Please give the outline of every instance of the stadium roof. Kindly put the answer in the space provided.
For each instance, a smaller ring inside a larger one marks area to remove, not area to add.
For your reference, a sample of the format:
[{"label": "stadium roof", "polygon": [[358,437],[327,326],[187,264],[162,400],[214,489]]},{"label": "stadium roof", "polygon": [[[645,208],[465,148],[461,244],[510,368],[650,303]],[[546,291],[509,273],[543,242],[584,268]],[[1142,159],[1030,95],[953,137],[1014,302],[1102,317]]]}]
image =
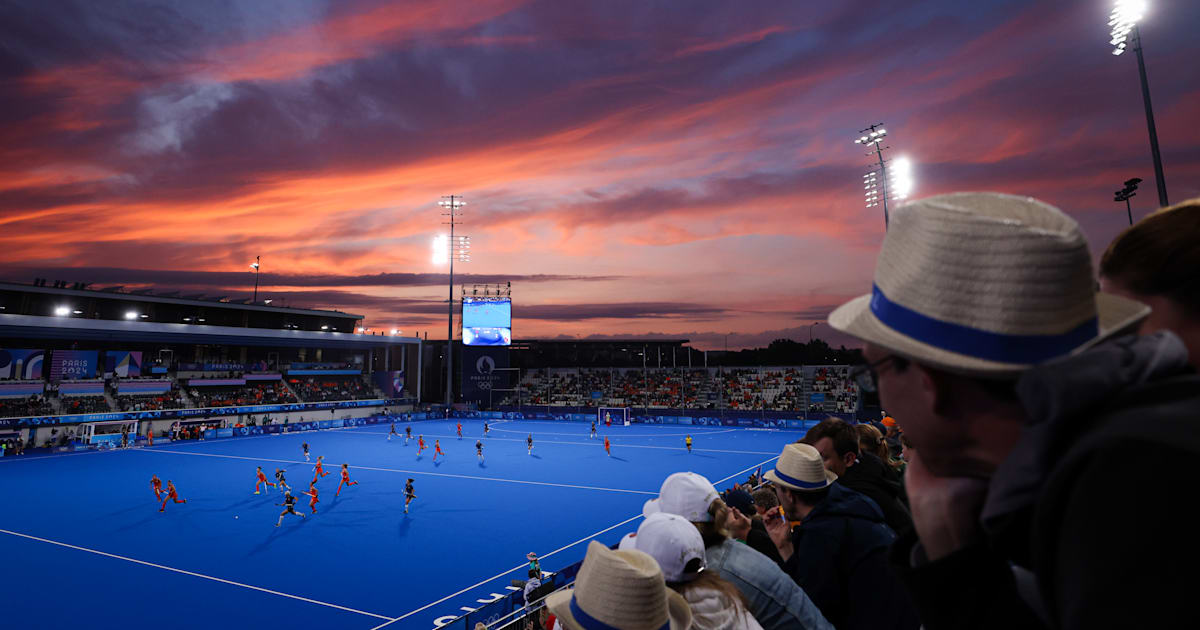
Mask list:
[{"label": "stadium roof", "polygon": [[256,346],[361,349],[385,345],[418,344],[420,339],[413,337],[344,333],[331,331],[279,330],[269,329],[135,321],[104,320],[0,314],[0,338],[29,339],[66,339],[76,341],[107,341],[184,344],[212,344]]},{"label": "stadium roof", "polygon": [[352,320],[362,320],[365,316],[333,310],[305,309],[278,306],[261,301],[250,304],[247,298],[231,300],[226,296],[197,294],[182,296],[178,290],[139,289],[126,291],[121,285],[102,289],[88,289],[60,288],[8,282],[0,282],[0,291],[15,291],[94,299],[171,304],[212,308],[224,308],[242,311],[260,311],[276,314],[314,315]]}]

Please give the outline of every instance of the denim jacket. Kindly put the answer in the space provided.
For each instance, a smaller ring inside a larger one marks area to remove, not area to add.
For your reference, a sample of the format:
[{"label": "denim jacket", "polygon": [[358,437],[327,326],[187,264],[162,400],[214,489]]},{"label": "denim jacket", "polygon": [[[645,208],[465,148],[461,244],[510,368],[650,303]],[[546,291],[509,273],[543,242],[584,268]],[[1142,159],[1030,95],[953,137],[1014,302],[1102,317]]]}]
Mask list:
[{"label": "denim jacket", "polygon": [[764,630],[778,630],[800,628],[806,630],[835,630],[803,590],[774,562],[759,552],[740,542],[727,538],[723,543],[706,548],[707,569],[717,571],[720,576],[734,585],[745,595],[749,603],[749,610]]}]

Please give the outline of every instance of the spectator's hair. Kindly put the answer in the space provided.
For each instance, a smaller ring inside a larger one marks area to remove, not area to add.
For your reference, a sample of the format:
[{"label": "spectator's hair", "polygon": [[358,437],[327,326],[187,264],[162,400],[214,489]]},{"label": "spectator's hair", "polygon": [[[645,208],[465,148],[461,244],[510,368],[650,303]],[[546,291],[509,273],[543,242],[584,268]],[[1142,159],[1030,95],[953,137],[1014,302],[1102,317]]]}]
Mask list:
[{"label": "spectator's hair", "polygon": [[854,427],[858,434],[860,450],[874,454],[878,457],[886,464],[890,463],[891,458],[889,449],[883,439],[883,435],[875,426],[868,424],[859,424]]},{"label": "spectator's hair", "polygon": [[899,436],[902,446],[909,449],[913,449],[914,447],[910,440],[907,438],[906,434],[902,433]]},{"label": "spectator's hair", "polygon": [[822,421],[810,429],[799,442],[813,446],[822,439],[827,437],[831,439],[834,449],[840,457],[848,453],[853,453],[857,456],[860,452],[859,443],[859,435],[852,425],[840,419],[834,418],[829,418]]},{"label": "spectator's hair", "polygon": [[721,544],[730,535],[725,525],[730,509],[719,497],[710,504],[708,511],[713,520],[706,522],[698,522],[694,524],[700,532],[706,548]]},{"label": "spectator's hair", "polygon": [[685,565],[684,574],[695,574],[694,578],[688,581],[667,584],[669,588],[683,595],[694,589],[699,589],[721,593],[732,603],[738,603],[738,614],[749,614],[749,602],[743,593],[730,582],[721,577],[717,571],[701,570],[701,559],[693,559]]},{"label": "spectator's hair", "polygon": [[1200,268],[1200,242],[1195,238],[1200,232],[1200,196],[1181,203],[1156,211],[1125,230],[1108,246],[1100,261],[1100,275],[1120,283],[1136,293],[1148,296],[1161,296],[1180,306],[1193,317],[1200,317],[1200,276],[1195,271]]},{"label": "spectator's hair", "polygon": [[761,507],[766,511],[779,505],[779,501],[773,489],[764,487],[751,493],[756,507]]}]

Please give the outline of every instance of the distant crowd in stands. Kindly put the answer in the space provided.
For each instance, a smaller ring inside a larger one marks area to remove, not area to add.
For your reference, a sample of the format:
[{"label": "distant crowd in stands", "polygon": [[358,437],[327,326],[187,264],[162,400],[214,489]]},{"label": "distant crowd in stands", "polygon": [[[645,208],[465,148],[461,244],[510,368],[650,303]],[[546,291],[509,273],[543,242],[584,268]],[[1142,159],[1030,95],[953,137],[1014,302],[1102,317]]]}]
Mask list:
[{"label": "distant crowd in stands", "polygon": [[48,400],[42,395],[33,395],[27,398],[7,399],[0,399],[0,417],[19,417],[49,415],[53,413],[53,408]]},{"label": "distant crowd in stands", "polygon": [[301,400],[305,402],[319,402],[345,400],[370,399],[378,397],[374,390],[368,386],[358,377],[338,379],[326,377],[312,377],[303,379],[289,379],[289,383],[294,388]]},{"label": "distant crowd in stands", "polygon": [[213,387],[191,388],[188,393],[196,407],[219,407],[249,405],[293,403],[297,401],[295,397],[281,381],[257,383],[234,387]]},{"label": "distant crowd in stands", "polygon": [[[828,366],[807,369],[812,376],[807,380],[805,368],[737,368],[719,369],[691,368],[605,369],[540,369],[529,372],[522,380],[521,403],[531,405],[597,407],[712,409],[723,408],[742,410],[794,411],[827,412],[853,413],[858,407],[858,391],[849,376],[849,366]],[[499,404],[516,404],[518,396],[509,393]]]},{"label": "distant crowd in stands", "polygon": [[184,398],[176,383],[172,382],[171,389],[167,393],[137,394],[120,394],[114,397],[118,411],[141,411],[175,409],[180,409],[188,407]]},{"label": "distant crowd in stands", "polygon": [[106,413],[111,411],[106,399],[101,395],[93,395],[89,396],[61,396],[59,402],[62,414],[73,414]]}]

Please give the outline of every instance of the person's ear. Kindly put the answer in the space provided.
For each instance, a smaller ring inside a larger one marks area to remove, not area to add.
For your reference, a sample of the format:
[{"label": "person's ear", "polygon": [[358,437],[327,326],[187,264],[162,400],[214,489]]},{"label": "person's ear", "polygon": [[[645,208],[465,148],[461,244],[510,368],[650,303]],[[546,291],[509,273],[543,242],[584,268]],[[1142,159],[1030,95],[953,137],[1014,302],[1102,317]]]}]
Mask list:
[{"label": "person's ear", "polygon": [[920,403],[922,408],[931,415],[944,416],[949,415],[953,397],[951,390],[953,386],[953,378],[945,372],[916,363],[911,366],[916,370],[918,385],[914,392],[914,396]]}]

